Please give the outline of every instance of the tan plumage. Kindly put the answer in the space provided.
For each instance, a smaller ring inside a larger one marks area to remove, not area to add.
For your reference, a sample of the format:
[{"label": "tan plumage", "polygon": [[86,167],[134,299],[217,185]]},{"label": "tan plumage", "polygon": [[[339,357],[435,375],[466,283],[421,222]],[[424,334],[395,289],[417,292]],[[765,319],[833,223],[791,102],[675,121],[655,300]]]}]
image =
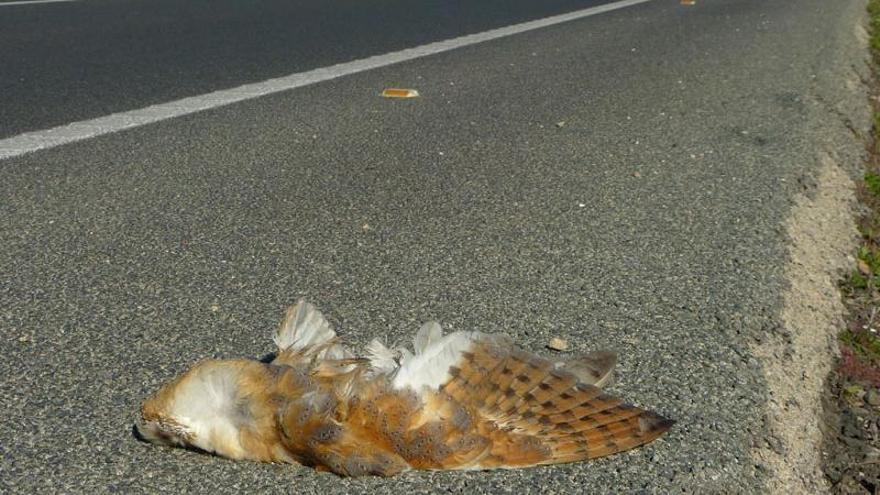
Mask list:
[{"label": "tan plumage", "polygon": [[416,334],[414,354],[407,350],[391,351],[374,340],[365,357],[357,358],[343,347],[319,311],[303,301],[291,309],[274,337],[280,351],[271,363],[246,360],[206,360],[164,387],[143,404],[137,430],[142,438],[157,443],[193,447],[234,459],[248,459],[267,462],[295,462],[344,475],[391,475],[410,469],[479,469],[510,468],[587,460],[631,449],[656,439],[671,427],[673,422],[607,395],[598,387],[608,382],[616,357],[610,353],[598,353],[556,363],[516,348],[507,338],[463,331],[443,337],[438,324],[429,322]]}]

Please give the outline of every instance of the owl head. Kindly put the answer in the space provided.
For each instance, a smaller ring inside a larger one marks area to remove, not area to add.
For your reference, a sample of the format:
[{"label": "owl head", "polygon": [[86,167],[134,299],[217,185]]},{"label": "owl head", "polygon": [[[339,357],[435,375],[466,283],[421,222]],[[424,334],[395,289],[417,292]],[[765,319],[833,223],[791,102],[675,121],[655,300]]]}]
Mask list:
[{"label": "owl head", "polygon": [[249,362],[234,360],[207,360],[199,363],[178,378],[165,385],[141,405],[141,417],[135,426],[137,435],[144,440],[157,444],[196,449],[235,459],[247,457],[241,443],[240,429],[248,422],[247,406],[242,403],[239,391],[245,369]]}]

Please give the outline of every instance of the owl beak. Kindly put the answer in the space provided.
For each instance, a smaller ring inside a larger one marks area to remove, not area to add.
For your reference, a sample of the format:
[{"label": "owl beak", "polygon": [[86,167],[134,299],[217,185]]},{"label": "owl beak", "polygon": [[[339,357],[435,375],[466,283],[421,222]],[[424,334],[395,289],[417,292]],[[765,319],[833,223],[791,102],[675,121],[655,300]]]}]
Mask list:
[{"label": "owl beak", "polygon": [[144,422],[141,420],[137,420],[132,428],[132,433],[134,437],[141,441],[149,442],[149,438],[144,433],[146,429]]},{"label": "owl beak", "polygon": [[133,434],[138,440],[150,443],[168,443],[170,439],[169,435],[157,428],[153,425],[141,419],[136,421],[133,427]]}]

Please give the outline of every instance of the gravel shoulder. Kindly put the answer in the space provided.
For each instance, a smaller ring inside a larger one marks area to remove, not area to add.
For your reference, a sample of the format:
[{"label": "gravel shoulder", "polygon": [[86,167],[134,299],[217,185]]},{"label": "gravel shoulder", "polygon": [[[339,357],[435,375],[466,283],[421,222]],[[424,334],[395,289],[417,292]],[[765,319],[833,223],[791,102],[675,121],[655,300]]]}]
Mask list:
[{"label": "gravel shoulder", "polygon": [[817,77],[813,88],[818,114],[814,121],[823,123],[814,131],[813,151],[819,168],[815,180],[804,194],[798,196],[786,222],[786,231],[790,241],[785,274],[788,284],[783,297],[780,331],[750,346],[761,362],[769,393],[766,414],[767,433],[764,444],[758,444],[753,453],[760,464],[768,469],[767,488],[770,493],[825,493],[833,487],[824,468],[829,455],[825,439],[830,427],[826,419],[828,379],[838,360],[837,334],[846,324],[844,317],[847,311],[842,302],[838,285],[853,267],[853,251],[859,235],[855,222],[858,212],[855,195],[856,179],[860,179],[866,154],[865,144],[871,132],[867,82],[871,77],[865,2],[853,2],[846,13],[852,29],[842,35],[847,40],[829,55],[836,65],[823,77]]}]

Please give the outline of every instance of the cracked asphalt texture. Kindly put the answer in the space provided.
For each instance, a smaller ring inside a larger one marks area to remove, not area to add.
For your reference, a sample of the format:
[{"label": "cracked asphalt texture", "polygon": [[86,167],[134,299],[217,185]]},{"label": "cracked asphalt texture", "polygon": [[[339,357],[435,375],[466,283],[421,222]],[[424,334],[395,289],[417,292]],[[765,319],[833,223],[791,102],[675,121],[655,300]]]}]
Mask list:
[{"label": "cracked asphalt texture", "polygon": [[[767,397],[758,362],[748,353],[748,343],[777,331],[785,242],[783,224],[793,197],[814,185],[816,133],[839,118],[829,107],[845,47],[865,6],[859,1],[705,0],[692,7],[659,1],[92,140],[0,162],[0,407],[0,491],[7,493],[344,493],[374,491],[385,493],[673,493],[758,493],[767,474],[748,452],[766,436],[761,416]],[[666,437],[644,448],[594,462],[514,471],[406,474],[392,479],[344,479],[300,467],[239,462],[139,443],[130,431],[142,399],[171,378],[205,357],[261,357],[272,350],[270,336],[285,306],[304,296],[319,305],[355,350],[377,335],[390,343],[405,342],[423,320],[438,319],[446,329],[506,332],[528,349],[541,350],[552,336],[567,338],[574,352],[613,348],[621,354],[614,392],[679,422]],[[423,97],[406,101],[378,98],[379,91],[392,86],[417,88]]]}]

